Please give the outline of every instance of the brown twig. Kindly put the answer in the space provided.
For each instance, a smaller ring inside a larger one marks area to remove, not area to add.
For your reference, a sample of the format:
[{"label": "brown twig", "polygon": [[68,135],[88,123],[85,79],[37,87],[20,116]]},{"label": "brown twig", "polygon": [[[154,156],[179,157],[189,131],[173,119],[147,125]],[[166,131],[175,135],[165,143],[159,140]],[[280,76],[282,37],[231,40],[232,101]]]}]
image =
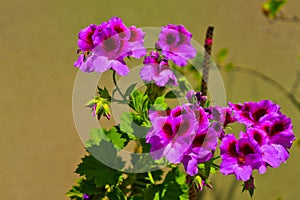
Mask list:
[{"label": "brown twig", "polygon": [[206,96],[207,94],[207,86],[209,74],[209,69],[211,61],[210,57],[211,55],[212,46],[213,40],[213,35],[214,27],[210,26],[207,30],[205,42],[205,53],[204,57],[203,70],[201,86],[201,92],[203,96]]},{"label": "brown twig", "polygon": [[[205,43],[204,48],[205,46],[205,51],[203,67],[204,67],[202,77],[201,88],[201,92],[203,96],[206,96],[207,94],[207,86],[209,73],[209,69],[211,61],[210,59],[211,53],[212,48],[213,36],[214,27],[210,26],[209,26],[206,33]],[[197,196],[196,190],[194,184],[191,184],[191,185],[188,192],[189,192],[189,199],[192,200],[196,200]],[[189,178],[191,177],[186,177]]]}]

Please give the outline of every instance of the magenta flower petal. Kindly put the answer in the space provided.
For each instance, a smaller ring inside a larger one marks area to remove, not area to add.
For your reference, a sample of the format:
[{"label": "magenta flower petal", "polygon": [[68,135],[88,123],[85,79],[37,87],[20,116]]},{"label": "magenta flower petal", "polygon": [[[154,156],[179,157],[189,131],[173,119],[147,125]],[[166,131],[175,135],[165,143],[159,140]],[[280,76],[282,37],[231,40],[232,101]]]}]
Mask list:
[{"label": "magenta flower petal", "polygon": [[109,27],[109,28],[113,29],[116,33],[120,34],[120,37],[124,37],[126,36],[121,33],[123,33],[127,31],[128,31],[128,29],[124,23],[123,22],[121,18],[116,17],[112,17],[107,23]]},{"label": "magenta flower petal", "polygon": [[160,72],[158,76],[153,76],[153,80],[158,86],[162,87],[168,84],[176,86],[177,84],[177,79],[174,74],[171,70],[165,69]]},{"label": "magenta flower petal", "polygon": [[249,128],[247,131],[247,136],[248,136],[259,144],[259,146],[261,146],[268,143],[268,140],[267,135],[263,130],[256,128]]},{"label": "magenta flower petal", "polygon": [[242,138],[237,140],[234,135],[230,134],[224,137],[220,146],[222,162],[220,166],[220,172],[226,175],[231,174],[235,174],[237,179],[240,180],[246,181],[250,178],[253,169],[259,169],[262,164],[261,151],[257,143],[253,143],[249,138]]},{"label": "magenta flower petal", "polygon": [[186,151],[184,156],[182,162],[188,174],[192,176],[198,173],[198,167],[197,167],[199,163],[203,163],[207,161],[212,158],[212,153],[216,148],[218,139],[218,135],[217,134],[214,130],[210,128],[206,132],[198,133],[197,134],[192,143],[192,144],[188,150]]},{"label": "magenta flower petal", "polygon": [[194,58],[196,56],[196,52],[195,48],[191,45],[190,41],[191,41],[192,34],[187,31],[182,25],[178,25],[178,26],[169,24],[171,25],[163,27],[159,36],[159,39],[156,45],[157,47],[158,48],[162,50],[162,54],[168,59],[172,60],[173,62],[179,66],[184,66],[187,64],[187,60]]},{"label": "magenta flower petal", "polygon": [[279,166],[280,166],[281,162],[281,160],[278,155],[279,152],[278,151],[273,145],[263,145],[261,148],[263,153],[262,160],[267,163],[272,167],[275,168]]},{"label": "magenta flower petal", "polygon": [[[93,24],[85,28],[79,32],[78,37],[78,43],[80,51],[85,54],[80,55],[78,59],[74,64],[75,67],[79,67],[82,71],[87,72],[103,72],[110,69],[115,70],[119,75],[124,76],[128,74],[129,70],[124,60],[125,57],[130,56],[137,58],[143,57],[146,53],[146,49],[143,47],[145,34],[139,29],[134,26],[127,28],[121,19],[117,17],[112,17],[109,21],[101,23],[101,25],[95,25]],[[103,65],[97,65],[99,64],[105,64]]]},{"label": "magenta flower petal", "polygon": [[113,60],[109,63],[111,63],[111,66],[113,70],[115,70],[117,74],[121,76],[125,76],[129,73],[129,69],[126,64],[124,64],[121,62],[117,60]]},{"label": "magenta flower petal", "polygon": [[151,65],[144,65],[144,66],[140,71],[140,75],[141,79],[145,81],[146,82],[151,82],[153,78],[153,76],[150,76],[154,73],[153,68]]},{"label": "magenta flower petal", "polygon": [[196,118],[198,121],[198,126],[199,124],[198,131],[198,132],[202,132],[208,128],[210,124],[209,120],[208,119],[208,115],[204,110],[202,107],[198,107],[194,110]]},{"label": "magenta flower petal", "polygon": [[83,55],[85,54],[80,54],[77,60],[75,61],[74,66],[78,68],[84,63],[85,56]]},{"label": "magenta flower petal", "polygon": [[196,51],[193,46],[188,45],[184,44],[182,45],[181,45],[175,49],[175,47],[170,49],[166,48],[166,50],[162,49],[162,54],[167,58],[173,61],[176,65],[181,66],[181,67],[186,65],[188,60],[194,58],[196,55]]},{"label": "magenta flower petal", "polygon": [[90,56],[89,56],[85,62],[79,67],[83,72],[103,72],[109,69],[110,67],[108,59],[105,57],[101,57],[94,55]]},{"label": "magenta flower petal", "polygon": [[146,137],[146,142],[151,143],[151,148],[150,152],[154,159],[158,159],[163,156],[171,163],[180,163],[182,159],[184,154],[190,146],[196,134],[198,123],[193,112],[189,110],[189,107],[185,105],[175,108],[177,110],[181,110],[185,111],[175,116],[174,117],[174,112],[171,116],[172,111],[165,111],[165,113],[161,113],[157,111],[153,111],[149,113],[150,118],[152,126]]},{"label": "magenta flower petal", "polygon": [[268,137],[269,141],[269,143],[274,144],[279,144],[286,148],[290,148],[292,146],[292,142],[295,140],[295,136],[292,129],[292,124],[291,119],[282,114],[279,114],[275,115],[269,115],[269,116],[265,118],[265,120],[260,123],[259,126],[260,129],[265,131]]},{"label": "magenta flower petal", "polygon": [[156,111],[152,110],[149,110],[149,117],[151,121],[153,121],[157,119],[159,117],[165,117],[170,115],[171,110],[165,110],[167,111],[161,110]]},{"label": "magenta flower petal", "polygon": [[78,45],[81,50],[85,52],[86,51],[90,51],[94,48],[94,44],[95,45],[93,40],[92,37],[94,33],[97,28],[97,25],[93,24],[92,24],[87,27],[81,30],[78,35]]},{"label": "magenta flower petal", "polygon": [[263,100],[259,102],[246,102],[242,105],[239,105],[229,104],[230,106],[234,111],[236,118],[240,123],[244,123],[247,126],[257,125],[259,122],[264,120],[264,118],[268,117],[269,114],[275,114],[275,115],[279,114],[280,107],[274,103],[269,100]]},{"label": "magenta flower petal", "polygon": [[129,43],[131,51],[131,56],[135,58],[140,58],[146,55],[147,52],[144,46],[144,41],[145,33],[141,31],[143,30],[140,28],[136,28],[135,26],[131,26],[129,29],[130,33]]},{"label": "magenta flower petal", "polygon": [[272,145],[277,149],[278,153],[278,158],[279,156],[280,161],[285,163],[286,161],[289,157],[289,153],[286,149],[286,147],[285,149],[282,145],[278,145],[274,144]]},{"label": "magenta flower petal", "polygon": [[195,158],[189,155],[184,155],[183,160],[182,158],[182,162],[185,167],[186,172],[191,176],[193,176],[197,174],[198,172],[198,160]]},{"label": "magenta flower petal", "polygon": [[140,76],[145,82],[149,82],[154,81],[156,85],[160,86],[161,87],[165,86],[168,84],[173,85],[177,85],[177,81],[176,77],[172,71],[170,69],[167,60],[163,58],[160,58],[158,52],[156,52],[152,51],[149,56],[146,56],[144,60],[144,66],[141,70],[140,72]]}]

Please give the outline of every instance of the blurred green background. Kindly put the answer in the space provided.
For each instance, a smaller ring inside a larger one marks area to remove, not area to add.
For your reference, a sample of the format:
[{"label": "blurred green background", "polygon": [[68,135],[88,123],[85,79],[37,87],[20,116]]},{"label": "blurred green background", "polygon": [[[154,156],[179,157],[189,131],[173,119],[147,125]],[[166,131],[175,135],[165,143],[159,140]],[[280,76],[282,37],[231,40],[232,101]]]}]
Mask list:
[{"label": "blurred green background", "polygon": [[[243,1],[239,0],[221,1],[190,0],[186,1],[175,0],[129,1],[96,0],[82,1],[45,0],[41,1],[33,0],[24,1],[13,0],[2,2],[0,8],[0,60],[1,64],[0,83],[1,98],[0,109],[1,138],[0,143],[1,160],[0,183],[0,199],[35,200],[66,200],[65,194],[77,177],[73,172],[85,152],[74,125],[71,107],[72,89],[77,70],[72,65],[77,56],[77,32],[91,23],[98,24],[115,16],[121,17],[126,25],[141,27],[159,27],[169,23],[185,25],[193,34],[193,39],[203,44],[206,28],[210,25],[215,26],[213,53],[214,58],[220,49],[226,47],[230,52],[229,61],[260,71],[275,79],[290,90],[296,78],[296,72],[300,70],[300,62],[297,58],[300,54],[300,24],[280,21],[270,22],[261,13],[262,0]],[[227,73],[222,70],[228,100],[235,102],[242,101],[254,101],[262,99],[270,99],[280,104],[284,113],[293,119],[295,133],[298,138],[300,127],[299,122],[300,114],[284,95],[270,84],[248,74],[236,73]],[[294,144],[289,161],[277,169],[269,169],[267,174],[256,176],[257,189],[253,199],[298,199],[300,195],[299,147]],[[229,185],[233,177],[223,177],[218,174],[215,178],[214,191],[205,193],[205,199],[226,199]],[[300,0],[289,0],[283,12],[300,16]],[[241,187],[237,187],[228,199],[250,199],[247,194],[240,194]],[[300,99],[300,90],[294,94]]]}]

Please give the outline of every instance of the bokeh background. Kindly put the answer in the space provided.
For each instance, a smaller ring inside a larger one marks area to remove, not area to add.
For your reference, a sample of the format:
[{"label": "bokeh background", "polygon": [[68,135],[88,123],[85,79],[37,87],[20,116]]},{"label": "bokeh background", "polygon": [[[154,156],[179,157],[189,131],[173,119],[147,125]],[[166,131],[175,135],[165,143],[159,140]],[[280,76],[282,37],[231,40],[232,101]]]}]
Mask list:
[{"label": "bokeh background", "polygon": [[[262,14],[260,8],[264,0],[243,1],[239,0],[222,1],[192,0],[185,1],[177,0],[128,1],[94,0],[85,1],[75,0],[70,1],[62,0],[12,0],[2,2],[0,8],[0,89],[1,93],[0,108],[1,139],[0,144],[1,159],[0,172],[0,199],[29,200],[68,200],[64,195],[78,177],[73,172],[85,152],[74,125],[71,106],[72,89],[77,70],[72,66],[76,56],[78,31],[92,23],[98,24],[115,16],[121,17],[126,25],[141,27],[159,27],[169,23],[183,24],[194,34],[192,38],[203,44],[206,28],[210,25],[215,26],[213,58],[221,48],[229,48],[229,61],[262,72],[275,79],[288,89],[292,87],[300,67],[298,57],[300,53],[300,23],[279,21],[270,22]],[[221,69],[229,100],[234,102],[245,101],[254,101],[262,99],[270,99],[280,104],[284,113],[293,119],[295,135],[299,138],[300,124],[299,126],[300,113],[282,92],[277,90],[273,85],[248,74],[238,73],[228,73]],[[300,197],[299,147],[294,144],[289,161],[277,169],[270,169],[265,175],[256,176],[257,189],[253,199],[274,199],[291,200]],[[228,195],[228,190],[233,177],[225,177],[217,175],[212,178],[215,182],[213,191],[205,192],[205,199],[250,199],[247,194],[240,194],[241,186]],[[289,0],[283,11],[288,15],[300,15],[300,0]],[[294,93],[300,100],[300,89]]]}]

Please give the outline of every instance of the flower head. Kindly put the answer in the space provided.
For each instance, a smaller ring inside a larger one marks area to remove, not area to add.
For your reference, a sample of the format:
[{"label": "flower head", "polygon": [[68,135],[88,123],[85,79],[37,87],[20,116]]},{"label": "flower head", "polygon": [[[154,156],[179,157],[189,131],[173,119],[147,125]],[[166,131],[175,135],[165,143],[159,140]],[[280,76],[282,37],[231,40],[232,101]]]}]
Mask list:
[{"label": "flower head", "polygon": [[191,91],[188,91],[185,98],[187,99],[189,103],[194,104],[201,105],[201,103],[205,102],[207,100],[207,96],[203,96],[201,92],[196,92],[193,90],[189,90]]},{"label": "flower head", "polygon": [[156,44],[157,48],[162,50],[162,54],[168,59],[172,60],[173,62],[179,66],[184,66],[187,64],[187,60],[190,59],[194,58],[196,55],[196,51],[194,47],[190,43],[192,35],[183,25],[175,25],[169,24],[169,25],[162,27],[162,29],[160,33],[158,42]]},{"label": "flower head", "polygon": [[146,55],[147,52],[144,46],[143,47],[145,34],[144,31],[143,33],[141,28],[136,28],[135,26],[131,26],[129,29],[130,36],[128,40],[130,47],[131,52],[130,53],[129,55],[135,58],[140,58]]},{"label": "flower head", "polygon": [[276,104],[269,100],[261,100],[263,101],[255,102],[246,102],[243,104],[233,104],[229,103],[229,105],[233,110],[236,118],[238,122],[245,124],[247,126],[251,126],[255,125],[264,120],[265,117],[269,115],[276,115],[280,113],[280,107]]},{"label": "flower head", "polygon": [[98,121],[100,119],[102,115],[106,117],[109,121],[111,115],[109,107],[109,103],[106,99],[96,96],[85,105],[93,110],[91,110],[93,117],[97,117]]},{"label": "flower head", "polygon": [[90,196],[87,194],[83,194],[83,199],[90,199]]},{"label": "flower head", "polygon": [[231,174],[235,174],[237,180],[241,180],[245,181],[249,180],[251,176],[254,169],[259,169],[262,164],[262,157],[260,149],[257,143],[252,142],[249,138],[242,138],[237,140],[233,134],[229,134],[224,137],[220,146],[222,162],[220,166],[220,172],[226,175]]},{"label": "flower head", "polygon": [[275,116],[270,116],[264,120],[264,121],[259,124],[260,129],[264,131],[267,135],[267,137],[269,141],[269,143],[282,145],[284,147],[288,149],[292,147],[292,143],[295,139],[295,136],[292,129],[292,124],[291,119],[282,114]]},{"label": "flower head", "polygon": [[188,106],[184,105],[183,106],[179,106],[167,113],[163,113],[160,111],[152,111],[149,115],[151,121],[153,126],[148,133],[146,137],[146,141],[151,144],[150,153],[154,159],[159,159],[164,156],[165,156],[168,161],[172,163],[180,163],[182,159],[184,154],[190,146],[196,136],[196,132],[198,123],[193,112],[192,112]]},{"label": "flower head", "polygon": [[197,133],[190,147],[184,154],[184,156],[182,162],[185,168],[187,173],[192,176],[197,174],[198,172],[198,164],[205,162],[212,158],[212,151],[214,151],[217,145],[218,137],[218,135],[216,131],[215,132],[213,128],[209,128],[205,131]]},{"label": "flower head", "polygon": [[152,51],[149,56],[146,56],[144,60],[144,67],[141,69],[140,74],[141,77],[145,82],[149,82],[154,81],[156,85],[160,86],[161,87],[168,85],[166,84],[177,85],[177,81],[176,77],[170,68],[168,64],[168,63],[167,59],[163,58],[161,58],[158,52]]},{"label": "flower head", "polygon": [[235,120],[240,123],[245,125],[246,131],[240,133],[238,141],[232,134],[230,134],[224,137],[220,146],[222,162],[220,171],[224,174],[235,174],[238,180],[247,181],[252,174],[252,170],[257,169],[260,174],[265,173],[268,167],[272,167],[274,168],[278,167],[289,158],[289,154],[288,149],[290,148],[295,137],[293,133],[291,119],[282,114],[278,105],[268,100],[263,100],[258,102],[246,102],[243,104],[233,104],[229,103],[229,107],[233,110]]},{"label": "flower head", "polygon": [[79,68],[85,72],[102,72],[106,71],[110,69],[115,70],[119,75],[124,76],[128,74],[129,70],[124,60],[124,58],[128,56],[132,56],[136,58],[140,58],[146,54],[146,50],[143,46],[144,40],[144,34],[141,29],[138,29],[134,26],[127,28],[120,18],[114,17],[110,19],[110,20],[99,25],[92,25],[80,31],[79,36],[78,44],[80,49],[81,54],[78,59],[74,64],[74,66]]},{"label": "flower head", "polygon": [[81,30],[78,35],[78,45],[81,51],[85,52],[87,51],[91,51],[95,46],[94,40],[92,38],[97,28],[97,25],[93,24],[92,24],[87,27]]}]

